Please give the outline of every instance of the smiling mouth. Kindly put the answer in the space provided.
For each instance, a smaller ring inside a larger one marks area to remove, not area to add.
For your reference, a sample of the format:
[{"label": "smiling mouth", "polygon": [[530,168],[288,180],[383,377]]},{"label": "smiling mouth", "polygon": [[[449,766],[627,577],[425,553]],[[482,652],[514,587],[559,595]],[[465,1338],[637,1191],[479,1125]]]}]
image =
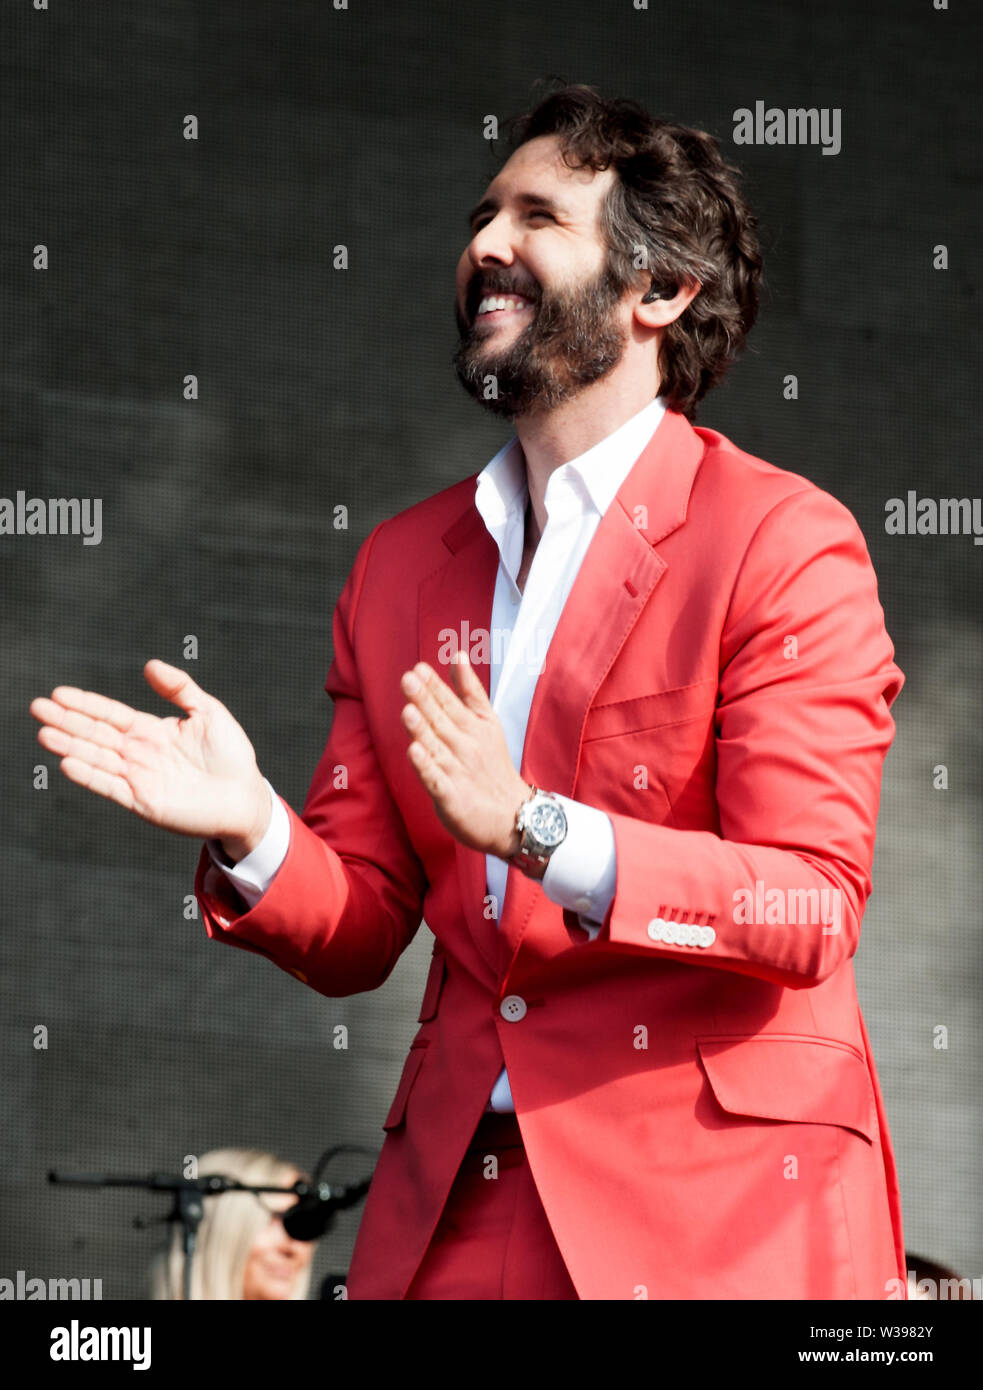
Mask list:
[{"label": "smiling mouth", "polygon": [[475,318],[474,323],[494,323],[522,314],[533,309],[532,302],[519,295],[492,295],[481,298]]}]

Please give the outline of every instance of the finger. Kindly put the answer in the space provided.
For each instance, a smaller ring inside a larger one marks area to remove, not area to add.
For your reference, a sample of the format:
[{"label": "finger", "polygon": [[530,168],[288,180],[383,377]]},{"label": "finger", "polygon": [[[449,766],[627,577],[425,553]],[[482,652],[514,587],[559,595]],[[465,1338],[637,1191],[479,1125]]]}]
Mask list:
[{"label": "finger", "polygon": [[442,807],[450,788],[450,780],[420,741],[413,741],[408,748],[408,756],[413,765],[422,784],[437,805]]},{"label": "finger", "polygon": [[408,704],[401,712],[401,720],[410,737],[420,743],[431,757],[435,758],[443,765],[448,765],[450,760],[454,755],[452,751],[428,722],[416,705]]},{"label": "finger", "polygon": [[102,769],[116,776],[124,776],[127,766],[120,754],[111,748],[87,739],[69,736],[64,730],[46,726],[39,731],[38,742],[47,750],[62,758],[68,758],[96,769]]},{"label": "finger", "polygon": [[132,791],[128,783],[121,777],[114,776],[108,771],[93,767],[85,761],[75,758],[67,758],[60,763],[61,772],[71,781],[104,798],[113,801],[131,811],[136,809]]},{"label": "finger", "polygon": [[102,722],[123,733],[128,733],[139,718],[150,718],[122,703],[92,692],[68,686],[60,686],[53,690],[50,699],[40,698],[33,701],[30,707],[31,713],[42,722],[63,728],[68,715],[78,715],[95,722]]},{"label": "finger", "polygon": [[491,705],[484,687],[473,667],[466,652],[461,649],[453,655],[451,662],[451,673],[456,692],[463,703],[476,712],[490,710]]},{"label": "finger", "polygon": [[463,730],[463,721],[466,711],[455,692],[425,663],[420,663],[403,677],[403,691],[414,703],[437,734],[450,748],[458,747],[458,736]]},{"label": "finger", "polygon": [[39,742],[52,751],[62,753],[64,749],[61,742],[47,741],[41,736],[46,733],[60,734],[67,739],[72,737],[83,738],[107,748],[119,750],[127,737],[119,728],[103,720],[94,720],[90,716],[73,709],[68,709],[49,700],[39,699],[32,703],[31,712],[44,726],[39,733]]},{"label": "finger", "polygon": [[190,713],[203,709],[213,699],[195,683],[187,672],[169,665],[158,659],[152,659],[144,666],[144,677],[153,689],[164,698]]}]

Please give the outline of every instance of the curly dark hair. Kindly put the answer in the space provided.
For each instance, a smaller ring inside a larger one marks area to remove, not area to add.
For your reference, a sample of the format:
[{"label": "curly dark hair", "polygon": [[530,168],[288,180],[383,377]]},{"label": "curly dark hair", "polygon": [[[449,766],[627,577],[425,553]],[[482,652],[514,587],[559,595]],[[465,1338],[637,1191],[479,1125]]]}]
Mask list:
[{"label": "curly dark hair", "polygon": [[570,168],[614,169],[618,176],[607,193],[601,211],[601,229],[608,246],[608,268],[623,293],[651,276],[653,289],[674,291],[677,285],[696,279],[702,288],[682,314],[664,331],[659,360],[661,391],[672,408],[695,420],[697,403],[709,389],[720,382],[739,353],[757,316],[762,260],[755,219],[741,193],[739,170],[725,162],[717,140],[706,132],[651,117],[638,103],[624,99],[605,100],[593,86],[563,83],[529,111],[504,123],[510,152],[538,136],[558,135],[563,162]]}]

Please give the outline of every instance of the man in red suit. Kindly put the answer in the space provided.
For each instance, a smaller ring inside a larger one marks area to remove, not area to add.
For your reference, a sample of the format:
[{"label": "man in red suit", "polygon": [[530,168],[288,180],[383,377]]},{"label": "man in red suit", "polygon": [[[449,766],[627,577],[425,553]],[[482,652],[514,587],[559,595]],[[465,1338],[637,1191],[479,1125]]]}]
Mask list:
[{"label": "man in red suit", "polygon": [[482,471],[375,528],[363,543],[335,611],[331,733],[300,817],[261,778],[250,743],[226,709],[173,668],[149,662],[147,679],[189,717],[161,722],[89,693],[61,689],[32,707],[66,775],[161,825],[206,838],[195,883],[210,937],[259,953],[329,997],[382,984],[425,917],[436,941],[416,1033],[393,1101],[349,1276],[351,1298],[880,1299],[905,1281],[898,1183],[877,1079],[851,964],[869,891],[882,764],[895,729],[889,708],[901,687],[863,535],[846,508],[805,479],[744,453],[717,432],[691,424],[697,401],[724,374],[754,321],[760,261],[752,218],[714,140],[578,86],[555,92],[513,127],[513,152],[476,207],[457,275],[458,378],[483,405],[516,422],[516,435]]}]

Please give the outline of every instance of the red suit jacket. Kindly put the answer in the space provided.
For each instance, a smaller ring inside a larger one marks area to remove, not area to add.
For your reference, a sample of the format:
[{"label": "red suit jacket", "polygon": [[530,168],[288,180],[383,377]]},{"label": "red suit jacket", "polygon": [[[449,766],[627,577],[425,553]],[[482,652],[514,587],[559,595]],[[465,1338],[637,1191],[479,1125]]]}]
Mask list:
[{"label": "red suit jacket", "polygon": [[594,941],[531,880],[511,868],[501,924],[484,916],[484,855],[461,847],[441,825],[407,758],[399,675],[421,658],[439,670],[448,630],[489,630],[498,553],[473,504],[473,476],[376,527],[363,544],[334,613],[334,657],[325,686],[335,702],[333,726],[300,818],[290,807],[290,852],[265,897],[249,911],[203,852],[195,882],[209,936],[266,956],[324,995],[342,996],[381,985],[424,918],[436,937],[431,970],[358,1236],[347,1287],[352,1298],[401,1299],[418,1268],[504,1057],[532,1175],[564,1260],[581,1299],[884,1299],[905,1277],[898,1181],[877,1078],[851,967],[870,886],[882,764],[895,730],[889,708],[902,686],[865,542],[849,511],[803,477],[773,467],[668,411],[601,521],[562,613],[533,697],[520,773],[529,782],[605,810],[614,824],[618,886],[602,931]]}]

